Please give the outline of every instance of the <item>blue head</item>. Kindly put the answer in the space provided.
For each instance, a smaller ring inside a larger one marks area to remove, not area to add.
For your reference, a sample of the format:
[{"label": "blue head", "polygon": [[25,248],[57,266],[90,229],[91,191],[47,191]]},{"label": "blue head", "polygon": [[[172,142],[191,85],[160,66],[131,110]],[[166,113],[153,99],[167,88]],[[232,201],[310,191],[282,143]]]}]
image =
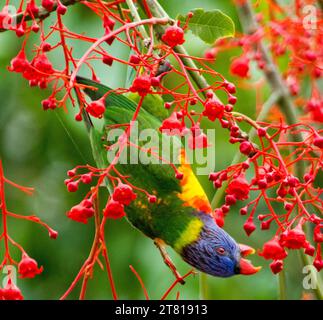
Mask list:
[{"label": "blue head", "polygon": [[249,247],[240,245],[227,233],[215,223],[211,216],[203,213],[197,213],[196,215],[203,221],[204,225],[202,229],[198,240],[184,247],[181,253],[182,258],[188,263],[197,269],[203,272],[214,276],[223,277],[229,277],[238,274],[252,274],[258,271],[260,269],[254,267],[248,260],[241,258],[244,256],[251,253],[252,249]]}]

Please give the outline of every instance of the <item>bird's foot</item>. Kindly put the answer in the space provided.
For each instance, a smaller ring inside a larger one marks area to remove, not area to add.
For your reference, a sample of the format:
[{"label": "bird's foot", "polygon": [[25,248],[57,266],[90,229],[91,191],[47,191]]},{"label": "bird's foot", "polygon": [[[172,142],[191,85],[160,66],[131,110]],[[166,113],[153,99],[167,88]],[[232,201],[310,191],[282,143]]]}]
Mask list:
[{"label": "bird's foot", "polygon": [[180,284],[184,285],[185,283],[184,279],[177,270],[176,267],[172,261],[166,250],[165,245],[165,243],[160,239],[155,239],[154,242],[161,254],[165,264],[169,267],[176,278],[176,279]]}]

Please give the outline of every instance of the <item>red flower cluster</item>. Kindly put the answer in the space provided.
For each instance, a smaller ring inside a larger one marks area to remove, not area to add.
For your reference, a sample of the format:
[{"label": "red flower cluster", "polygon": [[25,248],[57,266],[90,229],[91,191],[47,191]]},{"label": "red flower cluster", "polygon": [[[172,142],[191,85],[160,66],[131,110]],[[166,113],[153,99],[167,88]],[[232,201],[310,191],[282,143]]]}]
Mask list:
[{"label": "red flower cluster", "polygon": [[29,81],[30,86],[38,86],[42,89],[46,88],[50,77],[54,72],[51,62],[48,60],[47,56],[43,53],[38,55],[33,59],[31,63],[27,60],[25,53],[23,48],[13,60],[12,58],[11,65],[8,70],[15,72],[21,73],[23,77]]},{"label": "red flower cluster", "polygon": [[85,199],[79,204],[71,208],[71,210],[67,212],[67,217],[75,221],[80,222],[86,224],[88,221],[88,219],[94,216],[93,202],[89,199]]},{"label": "red flower cluster", "polygon": [[114,191],[112,195],[112,199],[109,200],[104,210],[104,216],[109,217],[107,218],[117,219],[122,218],[125,214],[124,210],[124,206],[128,206],[131,202],[135,200],[137,196],[133,191],[132,187],[126,184],[119,182],[118,186],[114,189]]},{"label": "red flower cluster", "polygon": [[243,175],[241,175],[231,180],[233,181],[229,183],[227,190],[226,188],[226,193],[229,195],[233,196],[236,200],[246,200],[250,197],[249,196],[250,187],[248,182]]}]

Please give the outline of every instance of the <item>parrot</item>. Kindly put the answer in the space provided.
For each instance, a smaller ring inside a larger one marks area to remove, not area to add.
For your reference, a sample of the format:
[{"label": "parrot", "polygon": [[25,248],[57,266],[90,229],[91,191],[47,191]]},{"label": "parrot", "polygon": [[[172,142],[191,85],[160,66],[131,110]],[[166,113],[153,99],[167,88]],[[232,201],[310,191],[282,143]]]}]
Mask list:
[{"label": "parrot", "polygon": [[[256,251],[247,245],[238,244],[223,228],[219,227],[212,216],[212,209],[207,196],[192,169],[190,164],[186,160],[182,144],[178,137],[166,137],[176,146],[172,149],[174,153],[179,153],[179,164],[177,168],[183,175],[183,179],[179,180],[175,177],[174,170],[169,164],[161,162],[157,163],[130,163],[131,152],[136,151],[141,156],[148,156],[147,150],[128,147],[126,156],[128,161],[116,165],[117,170],[128,179],[131,184],[156,197],[156,202],[150,203],[147,199],[147,194],[139,191],[135,200],[125,208],[126,218],[131,225],[153,240],[160,252],[166,264],[171,270],[180,283],[185,283],[168,255],[166,248],[168,246],[181,256],[184,261],[199,271],[213,276],[226,278],[236,275],[250,275],[259,271],[261,267],[256,267],[244,257]],[[107,159],[107,138],[109,129],[121,124],[126,124],[130,122],[135,111],[140,95],[133,93],[120,95],[112,92],[105,97],[106,109],[102,128],[91,127],[91,142],[98,165],[105,166],[109,163]],[[168,111],[164,107],[162,97],[148,93],[144,98],[143,103],[137,118],[139,134],[146,129],[152,129],[158,132],[157,147],[163,136],[159,130],[163,119],[168,118]],[[83,90],[93,101],[99,99],[111,89],[95,81],[78,76],[77,81],[85,86]],[[136,141],[141,147],[140,142]]]}]

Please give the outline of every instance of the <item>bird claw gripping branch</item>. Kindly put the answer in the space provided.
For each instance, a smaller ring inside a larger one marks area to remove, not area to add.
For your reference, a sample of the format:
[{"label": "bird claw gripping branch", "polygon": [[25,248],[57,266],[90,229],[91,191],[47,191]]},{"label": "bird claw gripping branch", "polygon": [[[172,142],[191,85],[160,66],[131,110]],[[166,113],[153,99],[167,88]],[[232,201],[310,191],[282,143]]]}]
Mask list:
[{"label": "bird claw gripping branch", "polygon": [[[319,272],[323,267],[321,252],[323,203],[321,199],[322,189],[314,183],[322,167],[323,131],[305,122],[288,123],[281,117],[270,122],[256,121],[235,110],[237,102],[236,86],[210,67],[210,59],[226,40],[220,40],[204,59],[187,55],[180,46],[185,42],[185,33],[194,17],[194,12],[188,14],[185,22],[174,21],[164,15],[160,16],[161,9],[153,10],[159,4],[155,1],[139,1],[147,18],[141,19],[132,1],[83,1],[79,4],[88,9],[102,21],[102,29],[99,37],[91,37],[72,31],[62,22],[69,5],[80,1],[56,0],[41,0],[42,8],[35,0],[21,1],[15,25],[8,28],[24,39],[21,50],[11,62],[10,71],[20,73],[32,87],[37,86],[42,90],[50,85],[52,94],[42,102],[43,110],[66,109],[71,105],[78,109],[75,120],[87,122],[97,166],[80,165],[69,171],[65,183],[69,192],[77,192],[80,183],[91,185],[83,200],[66,213],[70,219],[84,223],[95,219],[95,236],[90,254],[62,299],[67,297],[79,281],[83,279],[80,299],[84,299],[89,278],[96,263],[102,266],[99,256],[103,256],[114,299],[117,297],[104,236],[104,227],[108,219],[126,218],[137,228],[152,239],[161,239],[179,253],[185,261],[197,269],[215,276],[227,277],[237,274],[252,274],[260,270],[243,258],[255,250],[238,244],[222,229],[227,213],[241,201],[246,201],[239,213],[248,216],[243,227],[249,237],[256,229],[255,219],[260,220],[262,231],[275,227],[275,237],[264,244],[260,255],[273,261],[270,266],[274,273],[280,272],[289,250],[304,250],[305,254],[315,257],[313,263]],[[182,161],[177,165],[161,157],[155,150],[132,142],[130,138],[134,122],[139,122],[140,129],[156,129],[158,134],[176,139],[188,138],[190,150],[212,148],[200,125],[203,119],[220,124],[223,132],[230,132],[228,142],[237,146],[242,160],[209,175],[216,190],[225,185],[225,203],[212,210],[206,195],[185,159],[185,154],[179,149]],[[92,61],[100,62],[107,68],[116,63],[127,65],[134,73],[128,88],[112,89],[101,85]],[[250,60],[251,46],[264,36],[262,30],[246,36],[238,43],[245,46],[245,54],[232,62],[231,73],[242,78],[248,78]],[[118,162],[123,150],[136,149],[159,160],[161,164],[154,166],[121,167]],[[111,54],[110,46],[117,41],[133,53],[127,61]],[[106,144],[105,137],[112,128],[123,128],[123,133],[114,144]],[[107,184],[110,193],[103,211],[99,209],[99,188]],[[54,65],[48,57],[50,52],[60,52],[64,54],[65,64],[63,68]],[[72,49],[79,42],[89,43],[88,50],[80,57],[76,57]],[[32,32],[39,34],[39,42],[32,53],[26,50]],[[175,285],[190,275],[192,270],[181,278],[173,266],[171,267],[177,278],[162,298],[166,298]],[[257,141],[253,141],[240,127],[243,121],[254,130]],[[56,18],[49,31],[44,27],[43,18],[50,14]],[[93,127],[91,118],[99,118],[104,124],[103,132]],[[173,88],[164,82],[170,73],[179,78]],[[5,22],[11,21],[3,10],[0,16],[0,29],[6,29]],[[314,59],[313,52],[306,52],[305,62],[321,61],[321,56]],[[79,77],[80,69],[91,72],[92,81]],[[314,225],[314,234],[306,234],[303,229],[305,225]],[[267,206],[266,212],[259,213],[257,207],[262,200]],[[107,163],[107,152],[114,149],[117,154]],[[214,93],[224,91],[223,103]],[[320,77],[319,67],[314,66],[315,77]],[[236,6],[244,6],[248,1],[238,0]],[[297,167],[302,167],[305,171],[297,177]],[[272,28],[279,31],[278,22],[274,21]],[[295,80],[303,69],[291,76]],[[318,91],[313,89],[313,97],[317,99]],[[141,277],[131,268],[141,283]],[[263,67],[262,60],[258,59],[259,67]],[[203,75],[210,79],[208,85]],[[35,273],[41,272],[36,265]],[[85,95],[92,97],[90,103]]]}]

